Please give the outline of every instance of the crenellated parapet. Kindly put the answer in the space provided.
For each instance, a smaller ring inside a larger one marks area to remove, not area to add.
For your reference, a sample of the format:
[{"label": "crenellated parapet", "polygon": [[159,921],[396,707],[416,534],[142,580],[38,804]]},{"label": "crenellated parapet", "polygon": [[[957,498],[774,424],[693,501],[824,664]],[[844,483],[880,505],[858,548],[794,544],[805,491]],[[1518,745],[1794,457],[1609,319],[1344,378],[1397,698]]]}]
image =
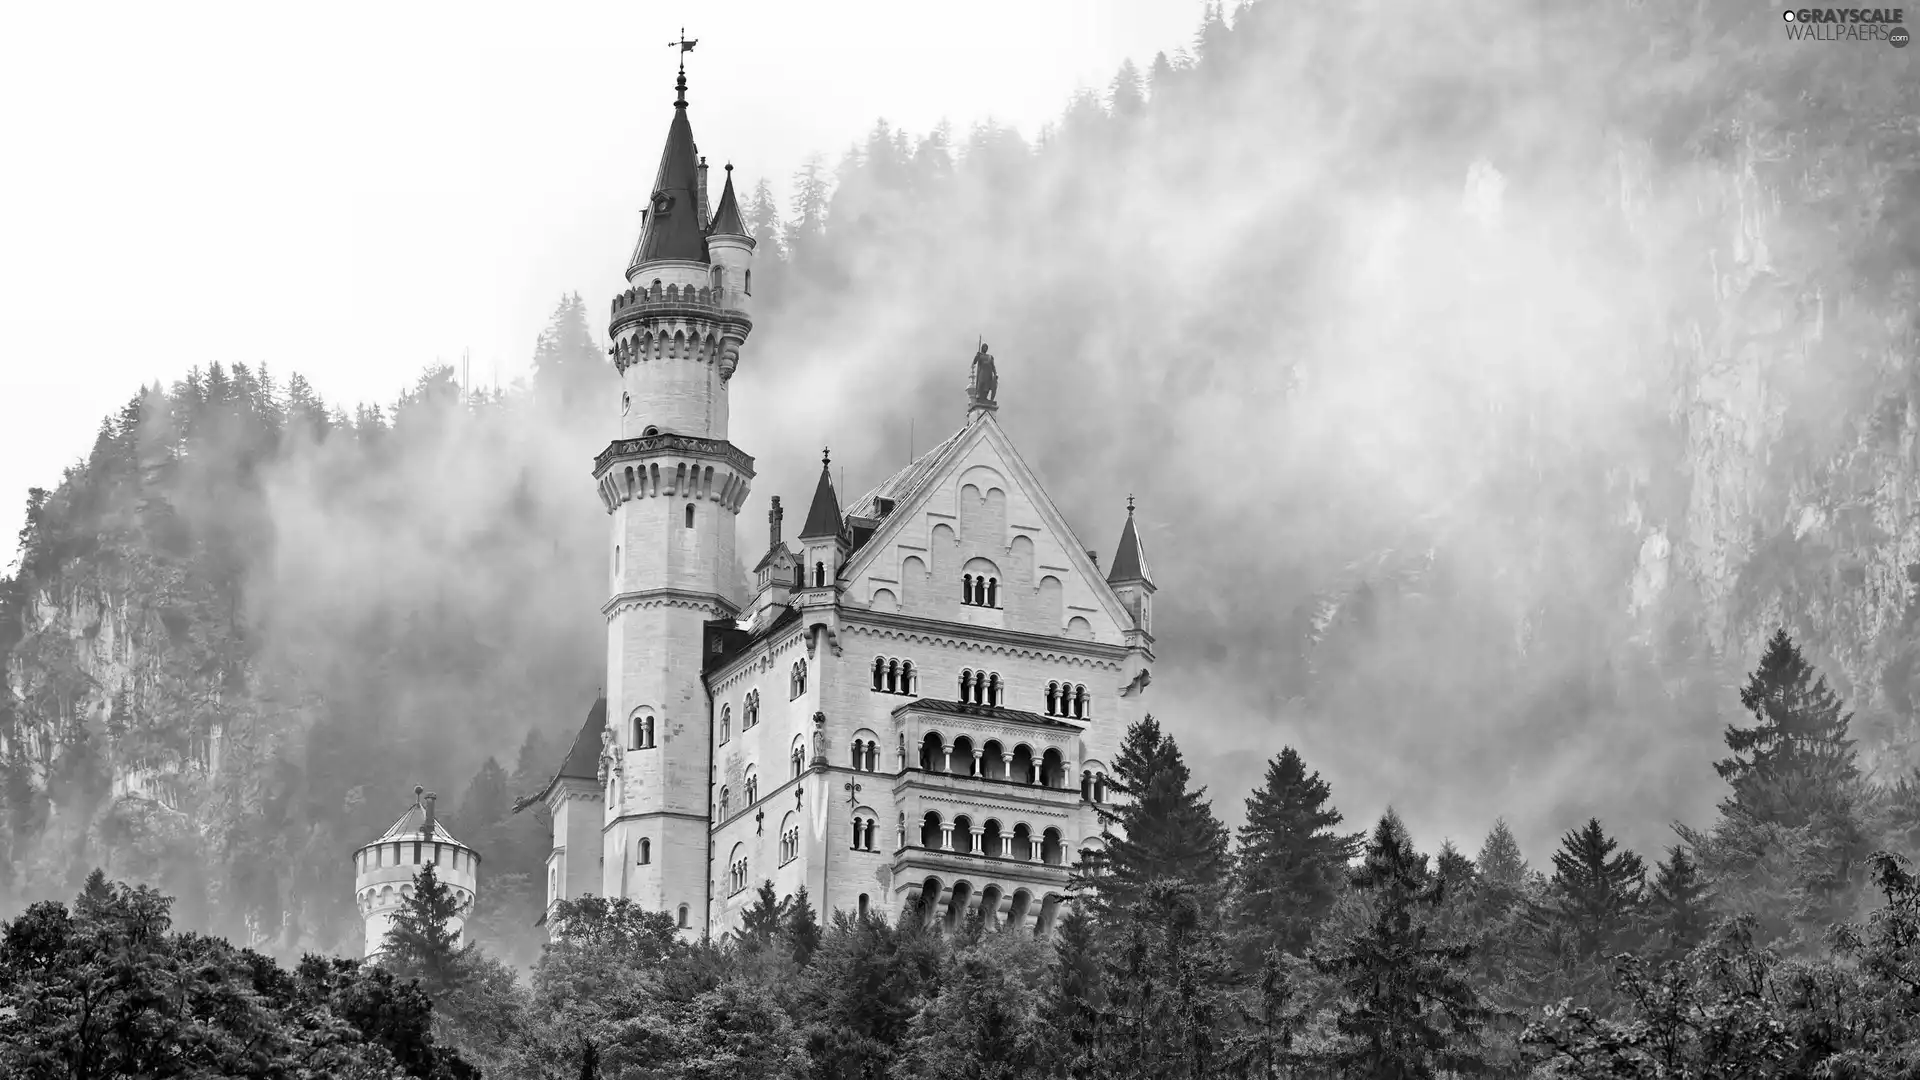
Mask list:
[{"label": "crenellated parapet", "polygon": [[660,433],[633,439],[614,440],[595,460],[595,477],[604,508],[611,513],[622,504],[633,500],[661,497],[708,500],[722,504],[730,512],[737,513],[747,497],[753,475],[753,458],[726,441],[667,433]]},{"label": "crenellated parapet", "polygon": [[752,321],[734,302],[733,289],[655,282],[649,287],[635,287],[617,295],[612,302],[609,354],[623,375],[630,365],[668,360],[687,359],[718,366],[722,378],[729,378],[738,365],[738,351],[752,330]]}]

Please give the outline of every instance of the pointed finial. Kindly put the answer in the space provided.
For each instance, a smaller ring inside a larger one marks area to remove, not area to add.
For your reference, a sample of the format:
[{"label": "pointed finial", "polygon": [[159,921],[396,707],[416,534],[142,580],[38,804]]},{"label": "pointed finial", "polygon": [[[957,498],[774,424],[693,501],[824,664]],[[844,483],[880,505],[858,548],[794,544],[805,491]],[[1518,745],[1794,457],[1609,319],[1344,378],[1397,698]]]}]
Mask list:
[{"label": "pointed finial", "polygon": [[1134,495],[1130,494],[1127,498],[1127,509],[1129,517],[1133,517],[1135,500]]},{"label": "pointed finial", "polygon": [[425,792],[424,786],[416,785],[415,791],[416,803],[420,803]]},{"label": "pointed finial", "polygon": [[729,161],[724,167],[725,171],[730,174],[732,170],[733,172],[733,167]]},{"label": "pointed finial", "polygon": [[830,465],[830,455],[829,448],[823,447],[823,467]]}]

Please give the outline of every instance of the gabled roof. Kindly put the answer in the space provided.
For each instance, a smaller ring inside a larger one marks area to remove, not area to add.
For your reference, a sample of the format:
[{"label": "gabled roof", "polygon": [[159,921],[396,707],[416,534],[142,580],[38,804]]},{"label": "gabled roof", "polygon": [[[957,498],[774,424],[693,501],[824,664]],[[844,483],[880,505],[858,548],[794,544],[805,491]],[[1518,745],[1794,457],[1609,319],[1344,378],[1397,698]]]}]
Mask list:
[{"label": "gabled roof", "polygon": [[823,467],[804,526],[800,534],[801,540],[837,537],[841,535],[844,528],[836,495],[832,485],[829,464],[823,460]]},{"label": "gabled roof", "polygon": [[1067,560],[1092,589],[1116,627],[1131,626],[1132,618],[1023,458],[996,421],[992,410],[973,410],[967,423],[955,434],[863,498],[855,508],[857,514],[872,514],[875,499],[892,499],[894,507],[841,571],[843,579],[858,580],[901,531],[903,522],[911,520],[937,483],[949,478],[957,464],[978,442],[988,441],[1032,501],[1047,528],[1060,538]]},{"label": "gabled roof", "polygon": [[1111,584],[1139,581],[1151,583],[1144,552],[1136,532],[1132,507],[1129,505],[1128,516],[1107,580]]},{"label": "gabled roof", "polygon": [[599,778],[598,768],[602,731],[606,726],[607,703],[603,693],[594,703],[558,771],[538,794],[517,801],[514,812],[543,801],[563,779],[583,779],[597,783]]},{"label": "gabled roof", "polygon": [[688,118],[683,75],[680,83],[681,97],[677,102],[647,210],[645,226],[630,265],[637,265],[656,260],[709,261],[703,222],[700,215],[698,157]]},{"label": "gabled roof", "polygon": [[721,198],[708,231],[709,235],[720,236],[748,236],[738,205],[731,177],[732,165],[728,164],[725,168],[727,174]]}]

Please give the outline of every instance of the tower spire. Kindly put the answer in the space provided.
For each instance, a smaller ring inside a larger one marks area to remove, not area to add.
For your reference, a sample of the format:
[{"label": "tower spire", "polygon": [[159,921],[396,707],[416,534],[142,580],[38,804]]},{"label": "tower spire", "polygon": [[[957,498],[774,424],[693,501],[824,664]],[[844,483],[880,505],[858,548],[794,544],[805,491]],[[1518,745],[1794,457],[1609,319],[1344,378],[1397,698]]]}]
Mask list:
[{"label": "tower spire", "polygon": [[701,196],[702,188],[699,159],[688,118],[684,56],[697,42],[686,39],[683,31],[680,40],[667,44],[682,51],[675,108],[652,191],[642,235],[630,263],[630,281],[632,268],[657,260],[709,263]]},{"label": "tower spire", "polygon": [[676,107],[683,109],[687,106],[686,96],[685,55],[697,45],[697,40],[688,40],[685,35],[685,30],[683,26],[679,40],[668,43],[669,47],[677,47],[679,51],[679,65],[676,85],[677,89]]}]

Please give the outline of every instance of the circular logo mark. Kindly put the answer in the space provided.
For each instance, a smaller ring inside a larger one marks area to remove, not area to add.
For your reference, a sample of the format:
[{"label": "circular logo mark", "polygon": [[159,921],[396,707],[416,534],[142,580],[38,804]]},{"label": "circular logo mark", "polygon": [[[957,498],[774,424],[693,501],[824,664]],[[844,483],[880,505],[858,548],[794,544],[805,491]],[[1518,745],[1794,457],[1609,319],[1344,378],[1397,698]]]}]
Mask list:
[{"label": "circular logo mark", "polygon": [[1909,31],[1904,26],[1894,28],[1888,35],[1889,42],[1895,48],[1903,48],[1908,45],[1910,38]]},{"label": "circular logo mark", "polygon": [[1787,22],[1793,22],[1795,19],[1795,13],[1791,10],[1783,11],[1783,19]]}]

